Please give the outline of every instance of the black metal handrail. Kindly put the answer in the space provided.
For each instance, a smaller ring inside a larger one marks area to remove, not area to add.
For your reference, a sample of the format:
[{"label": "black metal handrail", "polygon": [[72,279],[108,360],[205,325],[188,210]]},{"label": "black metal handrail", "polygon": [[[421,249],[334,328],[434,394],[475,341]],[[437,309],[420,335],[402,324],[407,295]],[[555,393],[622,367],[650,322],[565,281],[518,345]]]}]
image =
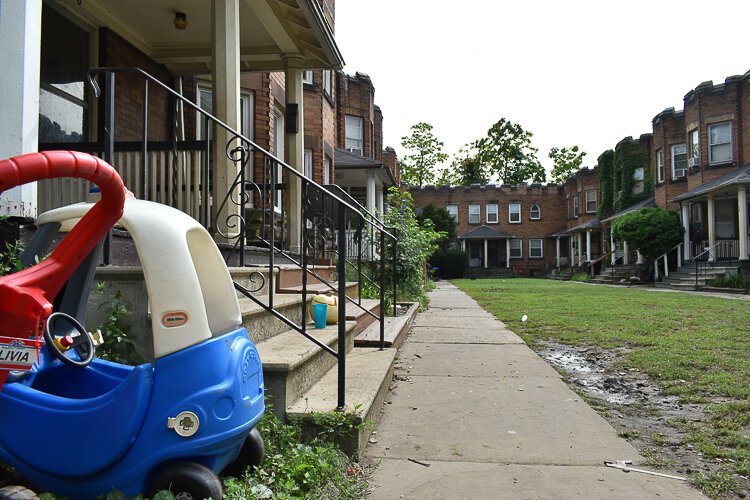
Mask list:
[{"label": "black metal handrail", "polygon": [[[246,250],[252,246],[267,248],[268,297],[266,302],[254,295],[266,287],[266,278],[258,271],[253,272],[251,282],[255,285],[251,290],[235,282],[235,289],[338,360],[338,409],[345,407],[346,341],[346,268],[347,242],[345,237],[335,238],[336,233],[343,236],[349,222],[364,226],[365,217],[353,204],[311,180],[277,157],[143,70],[136,67],[105,67],[91,69],[87,76],[96,96],[102,95],[96,77],[101,76],[104,81],[104,137],[101,143],[104,159],[113,164],[114,153],[124,146],[115,145],[115,90],[116,76],[121,73],[141,75],[143,81],[142,136],[140,141],[131,141],[126,148],[140,152],[140,192],[145,194],[149,168],[149,148],[158,144],[164,148],[165,142],[148,141],[148,100],[150,85],[160,89],[171,98],[174,112],[179,102],[195,113],[196,122],[201,121],[206,136],[193,141],[178,141],[175,125],[171,145],[171,170],[167,176],[172,184],[172,204],[176,204],[176,195],[183,187],[176,184],[180,173],[189,167],[180,164],[179,152],[189,147],[201,152],[199,163],[191,166],[191,174],[196,183],[191,192],[197,194],[202,222],[214,235],[224,240],[223,248],[229,264],[235,256],[240,267],[246,265]],[[337,350],[333,349],[309,333],[307,326],[308,274],[336,292],[338,297],[338,333]],[[285,316],[274,308],[274,271],[277,258],[302,268],[302,289],[301,320],[297,322]],[[227,164],[237,170],[235,178],[224,181],[228,187],[226,194],[211,198],[214,191],[213,178],[218,173],[211,160],[212,152],[219,147],[224,147]],[[286,225],[293,220],[299,221],[299,247],[291,248]],[[301,196],[299,213],[288,213],[294,205],[288,187],[293,183],[299,183]],[[218,144],[212,136],[214,129],[223,129],[229,138],[226,144]],[[327,279],[316,267],[325,264],[328,271]],[[330,263],[336,263],[335,272],[330,271]],[[385,299],[381,292],[381,312]],[[381,237],[385,239],[385,230],[381,229]],[[381,316],[381,349],[383,340]],[[381,276],[385,264],[381,261]]]},{"label": "black metal handrail", "polygon": [[718,241],[717,243],[701,252],[692,259],[695,264],[695,279],[694,290],[699,290],[699,275],[705,275],[708,273],[708,269],[716,267],[718,260],[714,251],[727,243],[724,241]]}]

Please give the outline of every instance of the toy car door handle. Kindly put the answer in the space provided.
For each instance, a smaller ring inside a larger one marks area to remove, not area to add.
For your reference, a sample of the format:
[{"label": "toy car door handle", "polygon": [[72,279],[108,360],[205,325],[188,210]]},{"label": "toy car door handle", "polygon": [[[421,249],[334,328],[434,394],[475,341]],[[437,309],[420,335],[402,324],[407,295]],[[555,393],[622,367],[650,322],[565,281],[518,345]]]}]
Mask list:
[{"label": "toy car door handle", "polygon": [[169,417],[167,420],[167,429],[173,429],[180,437],[188,437],[192,436],[197,432],[200,425],[199,419],[195,413],[187,411],[183,411],[175,417]]}]

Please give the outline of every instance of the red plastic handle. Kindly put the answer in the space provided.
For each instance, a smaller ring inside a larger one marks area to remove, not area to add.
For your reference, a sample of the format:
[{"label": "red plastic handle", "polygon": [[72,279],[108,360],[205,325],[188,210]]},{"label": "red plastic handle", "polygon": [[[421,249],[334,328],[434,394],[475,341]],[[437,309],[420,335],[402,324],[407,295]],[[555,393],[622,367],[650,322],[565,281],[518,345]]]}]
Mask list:
[{"label": "red plastic handle", "polygon": [[111,166],[102,160],[87,154],[69,151],[50,151],[19,156],[0,162],[0,192],[31,182],[50,178],[71,177],[86,179],[98,185],[101,191],[101,199],[63,239],[48,258],[38,264],[17,273],[0,278],[0,336],[27,338],[33,335],[38,324],[53,312],[51,302],[81,262],[95,247],[108,231],[122,216],[126,191],[119,175]]}]

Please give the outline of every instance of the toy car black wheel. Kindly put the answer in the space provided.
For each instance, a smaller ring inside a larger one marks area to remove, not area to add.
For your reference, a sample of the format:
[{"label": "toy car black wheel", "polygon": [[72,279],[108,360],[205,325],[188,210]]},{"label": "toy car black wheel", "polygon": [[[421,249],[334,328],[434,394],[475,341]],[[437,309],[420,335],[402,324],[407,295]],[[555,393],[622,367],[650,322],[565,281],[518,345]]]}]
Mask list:
[{"label": "toy car black wheel", "polygon": [[32,491],[26,488],[21,486],[14,485],[12,486],[7,486],[0,488],[0,500],[39,500],[39,497]]},{"label": "toy car black wheel", "polygon": [[223,492],[221,483],[216,475],[208,468],[200,464],[187,462],[172,464],[162,471],[152,485],[150,493],[151,498],[159,491],[170,491],[175,496],[175,500],[201,500],[209,498],[213,500],[223,500]]},{"label": "toy car black wheel", "polygon": [[222,474],[240,477],[243,473],[245,468],[249,466],[253,468],[260,466],[264,456],[264,442],[260,433],[257,428],[253,428],[246,438],[237,458],[221,472]]},{"label": "toy car black wheel", "polygon": [[[73,317],[65,313],[59,312],[55,312],[48,317],[45,326],[44,332],[45,346],[52,355],[66,364],[79,368],[83,368],[89,365],[93,359],[95,354],[95,345],[92,337],[80,323]],[[80,361],[67,356],[64,351],[54,342],[57,338],[58,341],[64,341],[69,342],[68,349],[75,349],[79,356]],[[69,335],[73,333],[78,333],[75,336]]]}]

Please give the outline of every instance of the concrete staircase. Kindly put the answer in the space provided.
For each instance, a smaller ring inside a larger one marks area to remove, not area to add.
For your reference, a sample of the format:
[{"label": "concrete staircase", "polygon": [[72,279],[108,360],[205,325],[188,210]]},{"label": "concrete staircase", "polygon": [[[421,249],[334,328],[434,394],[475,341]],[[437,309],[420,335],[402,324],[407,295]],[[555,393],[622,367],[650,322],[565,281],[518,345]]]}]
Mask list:
[{"label": "concrete staircase", "polygon": [[[338,367],[336,358],[251,300],[241,295],[240,302],[244,324],[257,347],[263,364],[266,393],[276,415],[283,419],[293,416],[312,422],[312,412],[333,412],[337,405]],[[352,414],[355,421],[376,421],[380,414],[380,406],[391,382],[396,350],[406,334],[417,307],[408,308],[409,315],[385,319],[386,349],[379,350],[379,325],[380,303],[376,300],[358,299],[358,287],[356,283],[347,283],[347,295],[357,300],[361,307],[346,303],[346,411]],[[274,309],[299,325],[302,319],[302,272],[297,268],[282,265],[274,269]],[[230,268],[230,273],[243,287],[246,283],[259,290],[252,295],[264,303],[268,304],[268,267],[253,268]],[[334,350],[338,348],[338,325],[329,325],[324,329],[316,329],[308,316],[306,332]],[[311,300],[314,294],[330,289],[308,275],[307,300]],[[363,448],[367,438],[364,428],[344,448],[352,452]],[[263,275],[264,282],[261,288],[259,275]]]},{"label": "concrete staircase", "polygon": [[718,276],[729,274],[736,273],[739,265],[738,261],[729,261],[725,262],[719,262],[710,267],[702,268],[698,274],[696,280],[696,268],[694,263],[690,262],[681,268],[670,272],[668,277],[662,277],[662,281],[655,283],[655,287],[662,288],[684,290],[692,290],[701,289],[705,287]]},{"label": "concrete staircase", "polygon": [[614,284],[631,285],[630,277],[637,275],[637,269],[633,266],[619,266],[615,268],[611,267],[604,269],[598,274],[589,280],[589,283],[608,284]]}]

